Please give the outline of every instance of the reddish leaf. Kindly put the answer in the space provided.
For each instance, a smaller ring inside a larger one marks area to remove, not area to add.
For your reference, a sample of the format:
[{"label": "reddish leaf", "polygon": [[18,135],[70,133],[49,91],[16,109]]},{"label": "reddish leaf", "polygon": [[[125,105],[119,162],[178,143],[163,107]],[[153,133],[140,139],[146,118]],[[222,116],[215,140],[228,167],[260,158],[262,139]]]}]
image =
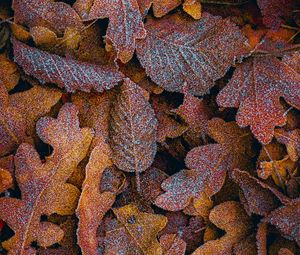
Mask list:
[{"label": "reddish leaf", "polygon": [[186,243],[180,238],[174,234],[167,234],[160,237],[160,242],[163,250],[163,254],[166,255],[184,255],[185,253],[186,247]]},{"label": "reddish leaf", "polygon": [[160,20],[150,19],[146,22],[147,37],[143,40],[138,40],[137,45],[137,55],[142,65],[153,81],[169,91],[182,92],[185,81],[187,90],[194,95],[202,95],[208,93],[209,89],[214,85],[214,81],[222,77],[236,60],[240,61],[243,56],[247,54],[246,45],[246,38],[242,35],[237,26],[228,19],[223,20],[222,18],[213,16],[204,12],[202,18],[198,21],[194,21],[184,18],[178,14],[167,16]]},{"label": "reddish leaf", "polygon": [[25,120],[21,114],[18,109],[10,105],[8,93],[4,85],[0,81],[0,142],[1,140],[0,147],[0,156],[3,156],[11,152],[23,141],[25,137],[25,133],[26,129]]},{"label": "reddish leaf", "polygon": [[54,150],[52,156],[48,157],[45,163],[41,161],[39,155],[32,145],[24,143],[20,145],[15,157],[15,163],[16,167],[15,174],[21,193],[22,199],[10,198],[4,197],[0,198],[0,217],[14,230],[15,234],[11,240],[11,246],[9,254],[35,254],[34,249],[30,246],[32,242],[36,241],[40,246],[45,247],[49,246],[61,240],[63,236],[63,231],[56,225],[47,221],[41,221],[41,216],[56,213],[63,215],[73,214],[75,209],[80,191],[74,186],[66,182],[80,161],[85,157],[92,138],[92,131],[86,128],[80,129],[77,117],[77,112],[74,106],[66,103],[60,111],[57,119],[46,117],[39,120],[37,124],[37,132],[40,138],[45,142],[53,146]]},{"label": "reddish leaf", "polygon": [[266,26],[271,28],[276,29],[280,27],[280,25],[284,23],[284,20],[281,19],[284,18],[291,16],[293,0],[258,0],[257,3],[263,15],[263,21]]},{"label": "reddish leaf", "polygon": [[239,185],[242,190],[243,199],[240,199],[244,202],[244,206],[248,214],[254,213],[260,215],[265,216],[280,205],[279,199],[268,189],[260,181],[253,177],[246,171],[241,171],[237,169],[234,169],[231,174],[232,179]]},{"label": "reddish leaf", "polygon": [[279,208],[270,213],[264,220],[264,221],[269,223],[275,226],[288,238],[292,240],[295,240],[300,246],[300,200],[294,200],[294,201],[287,205]]},{"label": "reddish leaf", "polygon": [[76,90],[80,90],[88,92],[92,89],[94,89],[99,92],[110,89],[118,84],[118,82],[122,80],[123,76],[115,67],[96,65],[65,58],[39,50],[39,49],[30,47],[23,43],[13,39],[14,55],[15,61],[23,68],[26,73],[35,77],[42,83],[55,83],[61,88],[65,87],[68,92],[75,92]]},{"label": "reddish leaf", "polygon": [[25,25],[29,27],[40,26],[46,27],[58,33],[63,33],[67,27],[70,27],[80,29],[84,27],[82,22],[79,16],[72,7],[65,3],[61,2],[55,2],[47,0],[13,0],[13,8],[15,12],[15,22]]},{"label": "reddish leaf", "polygon": [[267,255],[267,233],[268,227],[267,223],[263,222],[261,222],[258,226],[256,237],[257,241],[256,240],[258,254],[261,255]]},{"label": "reddish leaf", "polygon": [[188,168],[193,170],[183,170],[173,175],[163,182],[162,187],[166,192],[158,197],[155,202],[156,205],[164,209],[174,211],[181,210],[187,206],[192,198],[199,198],[203,191],[210,197],[218,192],[222,187],[225,181],[226,173],[232,166],[237,164],[240,157],[246,158],[247,151],[251,145],[251,137],[246,135],[245,132],[239,129],[234,122],[227,123],[220,119],[215,118],[209,122],[209,134],[220,144],[211,144],[197,147],[188,152],[185,160]]},{"label": "reddish leaf", "polygon": [[253,133],[258,140],[264,144],[269,143],[274,135],[274,127],[284,125],[286,120],[283,108],[280,103],[279,98],[282,97],[290,104],[297,108],[300,108],[300,75],[289,66],[274,57],[261,57],[257,58],[250,58],[243,63],[238,65],[233,76],[228,84],[218,95],[217,101],[220,106],[227,107],[232,107],[239,108],[236,118],[237,122],[241,127],[250,126]]},{"label": "reddish leaf", "polygon": [[117,57],[124,63],[128,62],[132,57],[134,53],[135,47],[135,43],[136,39],[141,39],[145,38],[146,34],[143,23],[137,0],[129,0],[125,1],[119,0],[95,0],[93,4],[90,9],[88,18],[84,20],[90,20],[102,18],[109,18],[109,23],[107,31],[106,38],[111,41],[117,52]]},{"label": "reddish leaf", "polygon": [[110,141],[113,152],[113,163],[120,169],[127,172],[136,172],[137,174],[146,170],[153,162],[156,152],[156,133],[157,121],[153,109],[144,96],[141,89],[134,83],[128,79],[125,79],[124,83],[121,87],[111,111],[111,120]]}]

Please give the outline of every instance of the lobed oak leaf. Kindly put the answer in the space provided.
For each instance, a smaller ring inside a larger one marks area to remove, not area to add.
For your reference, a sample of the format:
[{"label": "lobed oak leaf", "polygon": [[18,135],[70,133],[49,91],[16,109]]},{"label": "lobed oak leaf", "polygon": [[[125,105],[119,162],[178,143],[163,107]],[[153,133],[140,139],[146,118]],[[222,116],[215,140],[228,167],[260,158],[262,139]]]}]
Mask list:
[{"label": "lobed oak leaf", "polygon": [[56,120],[49,117],[41,118],[37,123],[37,132],[40,138],[46,143],[50,144],[54,150],[50,157],[46,159],[45,163],[42,162],[37,152],[32,145],[24,143],[20,145],[15,157],[15,163],[16,167],[15,174],[21,193],[22,199],[10,198],[4,197],[0,198],[0,218],[4,220],[13,230],[15,234],[11,240],[11,248],[8,254],[13,254],[17,255],[26,254],[36,254],[35,249],[29,245],[35,240],[40,245],[46,247],[58,242],[63,238],[63,232],[57,225],[47,221],[41,221],[41,216],[56,213],[62,215],[70,215],[74,212],[80,192],[76,187],[66,182],[80,161],[85,157],[92,138],[92,131],[87,128],[80,129],[75,107],[70,104],[65,104],[61,109]]},{"label": "lobed oak leaf", "polygon": [[162,255],[162,249],[156,237],[159,231],[160,231],[167,225],[167,217],[160,215],[140,212],[135,205],[129,203],[129,205],[119,208],[112,209],[118,220],[114,227],[106,232],[105,243],[105,255],[121,254],[128,255],[140,255],[144,254],[151,255]]},{"label": "lobed oak leaf", "polygon": [[185,160],[187,167],[192,170],[182,170],[170,177],[162,183],[162,189],[166,191],[155,200],[156,205],[166,210],[175,211],[181,210],[187,206],[192,198],[198,199],[204,191],[208,197],[210,197],[220,191],[224,183],[227,171],[231,169],[234,165],[240,164],[241,160],[245,160],[250,149],[252,139],[245,130],[240,130],[234,122],[227,123],[221,119],[215,118],[209,121],[209,133],[219,144],[210,144],[194,148],[190,151],[188,153]]},{"label": "lobed oak leaf", "polygon": [[295,163],[299,158],[300,152],[300,130],[298,129],[297,129],[290,131],[286,131],[282,129],[275,129],[274,134],[277,141],[285,145],[289,156]]},{"label": "lobed oak leaf", "polygon": [[97,254],[98,245],[98,241],[96,233],[100,223],[105,214],[112,206],[115,200],[116,193],[109,191],[105,191],[101,192],[99,188],[103,174],[106,168],[111,167],[113,164],[111,160],[111,152],[109,147],[104,141],[101,145],[100,142],[92,151],[89,162],[86,167],[86,176],[83,185],[76,213],[79,220],[77,233],[78,239],[78,244],[80,245],[82,253],[87,255],[92,254]]},{"label": "lobed oak leaf", "polygon": [[126,78],[117,95],[111,110],[110,133],[110,142],[113,153],[112,158],[115,165],[120,169],[127,172],[135,172],[137,175],[150,167],[153,162],[157,150],[156,141],[156,134],[157,122],[154,111],[149,103],[144,96],[142,90],[134,83],[127,78]]},{"label": "lobed oak leaf", "polygon": [[25,124],[25,120],[20,112],[15,107],[11,106],[8,93],[3,83],[0,80],[0,142],[1,140],[0,147],[0,156],[3,156],[13,151],[24,139],[26,135],[25,132],[26,128]]},{"label": "lobed oak leaf", "polygon": [[300,242],[300,228],[299,230],[300,222],[300,200],[295,199],[290,203],[279,208],[273,211],[265,218],[264,217],[264,221],[273,225],[282,232],[284,236],[291,240],[295,240],[299,246]]},{"label": "lobed oak leaf", "polygon": [[51,109],[61,98],[62,94],[59,90],[46,88],[47,87],[34,86],[34,87],[26,91],[12,94],[10,97],[11,105],[19,110],[25,120],[26,124],[26,131],[27,135],[33,136],[35,132],[35,125],[37,120],[41,117],[47,114]]},{"label": "lobed oak leaf", "polygon": [[118,84],[118,82],[122,80],[123,76],[115,67],[111,66],[97,65],[61,57],[29,46],[23,43],[13,39],[14,56],[15,60],[24,70],[29,75],[31,75],[38,79],[41,83],[56,83],[59,87],[64,88],[69,92],[74,92],[78,90],[89,92],[92,88],[99,92],[110,89]]},{"label": "lobed oak leaf", "polygon": [[138,0],[130,0],[126,1],[118,0],[94,0],[93,4],[90,7],[88,17],[83,20],[93,20],[98,19],[109,18],[109,24],[107,29],[106,38],[107,39],[112,42],[113,45],[117,52],[117,58],[121,60],[123,63],[127,63],[133,56],[136,45],[136,40],[145,38],[146,33],[137,1]]},{"label": "lobed oak leaf", "polygon": [[288,103],[297,108],[300,108],[300,75],[290,67],[276,58],[272,57],[254,58],[250,58],[243,63],[238,65],[229,83],[221,91],[218,95],[217,100],[218,104],[223,107],[232,107],[239,108],[236,118],[237,123],[242,127],[250,126],[251,130],[257,139],[263,144],[267,144],[271,141],[274,134],[274,130],[275,126],[283,126],[286,121],[285,113],[283,108],[280,103],[279,98],[283,97]]},{"label": "lobed oak leaf", "polygon": [[220,17],[213,16],[207,13],[203,13],[202,17],[199,21],[189,20],[177,14],[167,16],[159,20],[149,18],[145,26],[148,35],[145,39],[137,41],[137,55],[148,76],[156,83],[168,91],[174,92],[183,92],[183,85],[192,95],[203,95],[208,93],[209,89],[214,86],[215,81],[224,76],[230,67],[236,60],[240,61],[242,57],[248,54],[246,43],[246,39],[235,24],[228,19],[223,19]]},{"label": "lobed oak leaf", "polygon": [[232,201],[227,201],[213,208],[210,213],[209,217],[210,221],[218,227],[224,230],[227,233],[219,239],[215,240],[208,241],[193,252],[192,255],[219,255],[232,254],[232,250],[233,246],[242,240],[249,235],[251,230],[252,226],[250,219],[242,207],[238,202]]},{"label": "lobed oak leaf", "polygon": [[186,247],[186,243],[179,237],[175,234],[166,234],[160,237],[160,243],[162,247],[163,251],[163,255],[184,255],[185,253]]},{"label": "lobed oak leaf", "polygon": [[52,30],[57,33],[63,33],[67,27],[71,27],[76,28],[79,30],[83,28],[84,26],[79,16],[73,8],[69,5],[65,3],[61,2],[55,2],[47,0],[14,0],[12,7],[15,12],[14,18],[16,23],[23,24],[29,27],[40,26],[46,27]]},{"label": "lobed oak leaf", "polygon": [[296,73],[299,73],[300,75],[300,52],[298,51],[295,52],[291,54],[288,54],[284,55],[283,59],[282,60],[284,63],[288,65],[294,67],[292,68],[298,72]]}]

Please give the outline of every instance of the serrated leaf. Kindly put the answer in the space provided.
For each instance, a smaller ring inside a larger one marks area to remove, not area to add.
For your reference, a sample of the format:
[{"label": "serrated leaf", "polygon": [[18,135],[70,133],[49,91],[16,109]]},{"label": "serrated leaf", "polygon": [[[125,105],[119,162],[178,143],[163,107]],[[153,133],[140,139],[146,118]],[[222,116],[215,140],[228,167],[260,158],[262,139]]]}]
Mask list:
[{"label": "serrated leaf", "polygon": [[110,89],[118,84],[118,82],[122,80],[123,76],[115,67],[111,66],[97,65],[61,57],[29,46],[16,40],[13,40],[14,56],[15,61],[21,66],[28,75],[31,75],[38,79],[41,83],[56,83],[59,87],[64,88],[69,92],[74,92],[78,90],[89,92],[92,88],[99,92]]},{"label": "serrated leaf", "polygon": [[80,129],[75,107],[70,104],[65,104],[60,111],[57,119],[46,117],[40,119],[37,123],[37,133],[44,142],[52,145],[54,149],[52,155],[46,159],[45,163],[42,162],[37,152],[32,145],[24,143],[20,145],[16,154],[15,159],[16,170],[15,174],[21,193],[22,199],[0,197],[0,217],[14,230],[15,234],[12,239],[12,245],[8,255],[35,254],[34,249],[30,246],[33,241],[37,241],[39,245],[46,247],[61,240],[63,233],[58,226],[50,222],[45,221],[41,222],[41,216],[55,213],[63,215],[68,215],[74,213],[80,191],[74,186],[66,182],[80,161],[85,157],[92,138],[92,131],[86,128]]},{"label": "serrated leaf", "polygon": [[203,95],[207,93],[217,79],[223,77],[230,67],[236,60],[240,61],[244,55],[247,55],[246,43],[246,39],[241,33],[237,26],[228,19],[223,19],[204,12],[202,18],[198,21],[187,19],[177,14],[167,16],[159,20],[149,18],[145,26],[147,33],[147,37],[143,40],[137,40],[137,56],[147,73],[153,81],[168,91],[182,92],[184,84],[186,83],[186,90],[195,95]]},{"label": "serrated leaf", "polygon": [[247,59],[243,64],[238,65],[230,81],[222,91],[218,94],[217,101],[220,106],[227,107],[232,107],[239,108],[236,118],[237,123],[242,127],[250,126],[251,130],[257,139],[263,144],[267,144],[271,141],[274,134],[274,130],[275,126],[281,126],[285,124],[286,118],[284,110],[279,100],[282,96],[288,103],[300,110],[300,75],[289,66],[274,57],[258,57]]},{"label": "serrated leaf", "polygon": [[144,96],[142,90],[134,83],[128,79],[125,79],[115,100],[111,110],[110,135],[110,142],[113,153],[112,159],[115,165],[120,169],[127,172],[133,172],[137,173],[145,171],[152,164],[157,150],[156,141],[156,135],[157,121],[153,110],[151,106]]},{"label": "serrated leaf", "polygon": [[117,57],[124,63],[128,62],[132,58],[136,45],[136,39],[141,39],[146,37],[146,33],[137,1],[135,0],[129,0],[125,1],[121,0],[95,0],[93,4],[90,9],[88,16],[85,20],[91,20],[98,19],[109,18],[109,23],[106,35],[106,39],[110,40],[115,48],[117,52]]}]

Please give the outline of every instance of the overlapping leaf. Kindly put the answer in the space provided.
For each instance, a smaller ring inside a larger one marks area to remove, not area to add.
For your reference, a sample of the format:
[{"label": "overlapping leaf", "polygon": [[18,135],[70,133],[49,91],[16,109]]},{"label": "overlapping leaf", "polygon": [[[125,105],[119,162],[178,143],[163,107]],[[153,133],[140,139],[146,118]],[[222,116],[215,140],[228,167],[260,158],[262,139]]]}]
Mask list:
[{"label": "overlapping leaf", "polygon": [[122,80],[123,76],[115,67],[109,66],[104,66],[87,63],[65,58],[28,46],[25,44],[16,40],[13,40],[14,54],[15,61],[21,66],[28,75],[31,75],[38,79],[41,83],[56,83],[59,87],[64,88],[69,92],[74,92],[78,90],[89,92],[92,88],[99,92],[110,89],[116,85]]},{"label": "overlapping leaf", "polygon": [[63,236],[63,231],[56,225],[47,221],[41,222],[41,216],[55,213],[66,215],[74,213],[80,191],[74,186],[66,182],[79,162],[84,158],[90,144],[92,137],[92,133],[90,129],[84,128],[80,128],[75,107],[70,104],[65,104],[60,111],[57,119],[46,117],[39,120],[37,124],[37,130],[38,134],[43,141],[53,146],[54,150],[52,155],[43,164],[37,152],[32,145],[24,143],[20,146],[15,157],[16,171],[16,177],[21,193],[22,199],[8,198],[0,198],[0,218],[4,220],[15,232],[15,236],[6,243],[6,247],[10,247],[9,254],[36,254],[31,244],[35,240],[41,247],[47,247],[61,240]]},{"label": "overlapping leaf", "polygon": [[163,16],[180,5],[181,4],[181,0],[137,0],[141,12],[145,17],[152,5],[154,16],[157,17],[161,17]]},{"label": "overlapping leaf", "polygon": [[173,175],[163,182],[162,187],[166,192],[158,197],[155,202],[156,205],[164,209],[174,211],[180,210],[187,206],[192,198],[199,198],[203,190],[209,197],[217,193],[222,187],[224,183],[227,171],[231,169],[234,165],[242,164],[241,158],[247,158],[247,154],[250,152],[251,138],[245,131],[238,128],[234,122],[227,123],[220,119],[214,118],[209,123],[209,133],[219,144],[211,144],[197,147],[188,152],[185,160],[187,167],[192,170],[183,170]]},{"label": "overlapping leaf", "polygon": [[151,106],[144,96],[141,89],[134,83],[128,79],[125,79],[124,83],[121,87],[112,107],[111,118],[110,142],[113,153],[113,163],[120,169],[127,172],[134,172],[138,173],[146,170],[153,162],[156,152],[156,133],[157,121],[153,110]]},{"label": "overlapping leaf", "polygon": [[291,105],[300,109],[300,75],[292,68],[274,57],[265,57],[263,58],[250,58],[243,63],[237,66],[233,76],[227,86],[218,94],[217,101],[220,106],[227,107],[232,107],[239,108],[236,118],[238,124],[242,127],[250,125],[251,130],[255,136],[261,143],[266,144],[270,142],[274,134],[274,130],[275,126],[280,126],[284,125],[286,121],[285,112],[279,100],[281,96]]},{"label": "overlapping leaf", "polygon": [[202,95],[207,93],[217,79],[223,77],[230,67],[236,60],[240,61],[244,55],[247,55],[246,42],[246,38],[242,35],[237,26],[228,19],[213,16],[204,12],[202,18],[198,21],[194,21],[184,18],[178,14],[167,16],[159,20],[149,18],[145,26],[147,33],[147,37],[143,40],[138,40],[137,45],[137,55],[142,65],[153,81],[168,91],[182,92],[183,86],[186,81],[188,91],[194,95]]}]

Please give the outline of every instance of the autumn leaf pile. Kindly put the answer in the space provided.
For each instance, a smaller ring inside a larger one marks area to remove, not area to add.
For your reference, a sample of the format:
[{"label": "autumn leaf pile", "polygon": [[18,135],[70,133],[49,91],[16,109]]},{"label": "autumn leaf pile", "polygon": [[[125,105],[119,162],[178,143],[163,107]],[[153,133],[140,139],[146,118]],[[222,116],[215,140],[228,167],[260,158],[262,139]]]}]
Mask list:
[{"label": "autumn leaf pile", "polygon": [[300,185],[299,161],[300,153],[300,2],[295,0],[27,0],[0,0],[0,254],[17,255],[239,255],[300,255]]}]

